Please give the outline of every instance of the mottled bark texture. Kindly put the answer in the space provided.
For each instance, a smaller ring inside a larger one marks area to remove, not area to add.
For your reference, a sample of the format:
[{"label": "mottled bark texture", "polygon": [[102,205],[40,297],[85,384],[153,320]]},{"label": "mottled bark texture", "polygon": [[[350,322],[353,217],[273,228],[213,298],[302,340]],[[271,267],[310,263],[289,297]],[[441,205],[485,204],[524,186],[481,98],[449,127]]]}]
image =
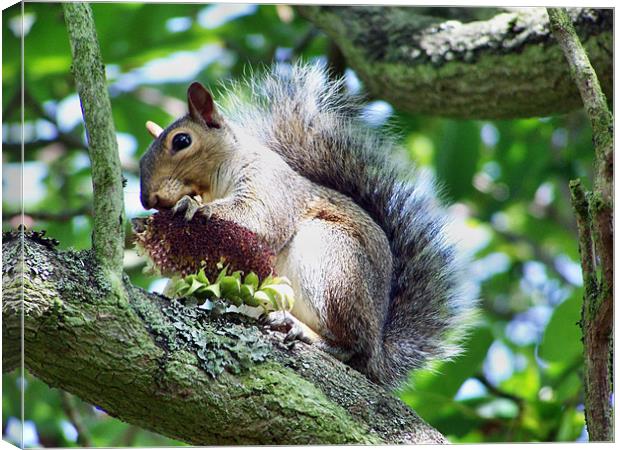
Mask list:
[{"label": "mottled bark texture", "polygon": [[91,252],[59,252],[53,243],[40,236],[27,233],[24,242],[23,262],[17,233],[3,236],[3,366],[5,371],[19,367],[20,311],[23,303],[24,315],[25,368],[48,384],[74,394],[122,420],[191,444],[305,444],[446,442],[444,438],[390,393],[326,354],[299,342],[284,345],[281,333],[265,330],[250,319],[234,314],[218,315],[134,288],[124,279],[128,302],[119,302],[109,295],[111,287]]},{"label": "mottled bark texture", "polygon": [[106,80],[105,70],[100,51],[91,9],[88,3],[63,3],[63,10],[72,52],[72,70],[80,99],[87,135],[89,155],[91,160],[94,206],[93,247],[97,260],[102,267],[120,280],[124,253],[124,212],[121,167]]},{"label": "mottled bark texture", "polygon": [[[299,12],[327,34],[339,47],[347,61],[364,83],[371,96],[387,100],[398,109],[411,113],[475,119],[499,119],[549,115],[568,112],[581,106],[578,90],[572,80],[561,50],[550,32],[545,8],[521,8],[495,14],[485,20],[476,20],[475,10],[461,9],[461,21],[453,20],[460,14],[451,7],[443,15],[440,8],[393,7],[375,7],[299,6]],[[598,9],[572,9],[570,14],[606,93],[611,96],[613,81],[613,11]]]},{"label": "mottled bark texture", "polygon": [[[63,8],[72,50],[74,75],[87,131],[94,190],[94,214],[93,249],[85,252],[58,252],[53,241],[38,233],[27,233],[22,240],[19,232],[3,235],[3,370],[8,371],[23,366],[42,381],[76,395],[124,421],[193,444],[304,444],[445,442],[444,438],[390,393],[324,353],[297,342],[292,349],[283,343],[281,334],[265,330],[247,318],[229,314],[215,314],[136,289],[122,273],[123,223],[122,179],[104,71],[90,7],[83,3],[64,3]],[[21,341],[25,348],[22,362]]]},{"label": "mottled bark texture", "polygon": [[613,441],[613,405],[612,401],[613,337],[613,117],[607,106],[607,101],[595,72],[575,30],[570,17],[564,9],[549,8],[548,12],[552,30],[564,53],[572,76],[580,92],[584,107],[592,126],[594,148],[595,154],[593,191],[587,192],[579,180],[573,180],[570,185],[573,207],[576,214],[579,236],[579,246],[584,284],[584,298],[581,323],[584,347],[584,359],[585,411],[588,433],[591,441]]}]

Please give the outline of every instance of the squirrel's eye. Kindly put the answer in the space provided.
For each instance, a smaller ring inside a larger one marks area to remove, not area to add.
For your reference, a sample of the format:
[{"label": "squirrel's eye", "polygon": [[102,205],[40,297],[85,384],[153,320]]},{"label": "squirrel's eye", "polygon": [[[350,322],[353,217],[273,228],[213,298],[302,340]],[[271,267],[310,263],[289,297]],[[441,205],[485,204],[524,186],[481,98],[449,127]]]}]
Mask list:
[{"label": "squirrel's eye", "polygon": [[184,133],[180,133],[176,135],[175,135],[172,140],[172,147],[175,152],[186,148],[192,143],[191,138],[189,134]]}]

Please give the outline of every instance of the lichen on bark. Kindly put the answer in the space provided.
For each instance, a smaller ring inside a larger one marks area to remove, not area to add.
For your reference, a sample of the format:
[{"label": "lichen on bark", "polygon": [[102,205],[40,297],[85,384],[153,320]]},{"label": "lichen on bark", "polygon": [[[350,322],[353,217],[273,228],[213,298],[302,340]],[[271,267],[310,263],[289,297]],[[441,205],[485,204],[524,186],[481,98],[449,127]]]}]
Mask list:
[{"label": "lichen on bark", "polygon": [[[364,6],[349,7],[304,5],[298,7],[300,12],[328,35],[338,45],[350,67],[356,71],[371,96],[387,100],[398,109],[409,113],[478,119],[499,119],[550,115],[569,111],[581,106],[578,92],[563,61],[563,54],[551,36],[544,8],[521,8],[516,11],[500,13],[486,20],[463,22],[422,15],[416,7],[386,7]],[[612,58],[613,38],[612,34],[613,14],[610,10],[574,9],[573,13],[595,67],[607,92],[611,92],[613,81]]]},{"label": "lichen on bark", "polygon": [[[119,303],[106,293],[109,288],[92,251],[64,252],[25,237],[24,303],[42,302],[41,313],[24,315],[25,367],[51,386],[66,390],[102,408],[114,417],[186,442],[199,445],[230,444],[297,444],[446,442],[443,437],[391,394],[331,357],[300,342],[291,347],[283,342],[283,335],[260,327],[250,319],[232,315],[216,316],[134,287],[124,280],[128,301]],[[15,367],[20,318],[18,312],[8,307],[14,299],[5,295],[3,314],[3,359],[5,370]],[[17,238],[3,241],[3,284],[10,284],[18,263]],[[212,370],[214,360],[224,370]],[[44,283],[39,275],[45,267]]]},{"label": "lichen on bark", "polygon": [[580,325],[582,330],[584,347],[584,371],[585,413],[589,439],[593,441],[613,441],[612,369],[613,337],[613,117],[595,71],[573,25],[573,20],[565,10],[560,8],[547,8],[552,31],[563,51],[572,76],[580,93],[585,111],[591,121],[594,147],[594,171],[593,190],[586,193],[579,179],[571,181],[570,186],[573,207],[576,215],[579,234],[579,249],[585,290]]}]

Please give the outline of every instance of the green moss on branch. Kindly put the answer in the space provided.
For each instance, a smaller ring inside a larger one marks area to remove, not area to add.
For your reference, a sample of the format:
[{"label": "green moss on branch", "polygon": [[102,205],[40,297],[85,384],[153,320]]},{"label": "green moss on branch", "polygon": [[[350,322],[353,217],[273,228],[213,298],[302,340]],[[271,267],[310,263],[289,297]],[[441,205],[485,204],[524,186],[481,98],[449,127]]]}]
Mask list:
[{"label": "green moss on branch", "polygon": [[[360,6],[356,7],[314,6],[298,6],[301,13],[334,40],[371,95],[391,102],[396,108],[409,113],[480,119],[498,119],[549,115],[566,112],[580,107],[579,95],[563,59],[563,54],[550,33],[544,8],[525,8],[521,11],[498,14],[490,19],[465,23],[420,15],[417,8]],[[610,92],[613,85],[612,48],[613,12],[602,10],[574,10],[581,32],[587,37],[586,44],[605,88]]]},{"label": "green moss on branch", "polygon": [[[265,330],[236,315],[213,316],[157,295],[149,294],[124,282],[129,302],[119,302],[105,293],[110,289],[92,252],[62,252],[27,238],[25,242],[24,305],[38,304],[37,313],[24,316],[25,367],[51,386],[61,388],[97,405],[120,419],[188,443],[200,445],[231,444],[300,444],[445,442],[442,436],[423,422],[403,404],[389,393],[322,352],[298,342],[292,349],[284,345],[282,334]],[[12,361],[19,348],[19,312],[6,306],[18,301],[8,289],[3,308],[3,362]],[[18,240],[3,242],[4,287],[12,287],[18,265]]]},{"label": "green moss on branch", "polygon": [[87,136],[92,169],[94,208],[93,248],[100,266],[107,272],[119,298],[123,296],[120,284],[122,269],[124,245],[124,212],[121,167],[106,80],[105,70],[100,51],[91,8],[88,3],[67,2],[62,4],[70,42],[73,60],[72,67],[78,94],[80,98]]}]

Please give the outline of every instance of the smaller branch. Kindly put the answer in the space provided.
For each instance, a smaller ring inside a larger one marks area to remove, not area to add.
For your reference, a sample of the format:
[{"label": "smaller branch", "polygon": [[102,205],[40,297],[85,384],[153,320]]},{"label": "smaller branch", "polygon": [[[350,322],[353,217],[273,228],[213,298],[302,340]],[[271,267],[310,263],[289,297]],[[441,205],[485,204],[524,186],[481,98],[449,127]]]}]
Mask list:
[{"label": "smaller branch", "polygon": [[479,373],[474,378],[481,382],[489,391],[492,394],[498,397],[507,399],[516,402],[518,409],[518,414],[515,418],[511,420],[507,428],[507,441],[512,441],[514,434],[517,430],[517,425],[523,417],[525,399],[505,391],[493,385],[483,374]]},{"label": "smaller branch", "polygon": [[[66,148],[75,148],[87,150],[87,146],[79,139],[69,134],[59,132],[57,138],[53,139],[38,139],[31,141],[27,141],[23,143],[24,149],[25,151],[36,150],[52,144],[59,143],[63,144]],[[3,150],[16,152],[21,150],[23,144],[15,142],[3,142],[2,144]]]},{"label": "smaller branch", "polygon": [[[23,147],[25,151],[34,150],[39,149],[48,145],[58,142],[56,139],[39,139],[31,141],[27,141],[23,143]],[[2,150],[9,152],[20,152],[22,148],[22,143],[18,142],[6,142],[2,141]]]},{"label": "smaller branch", "polygon": [[[613,160],[613,117],[607,106],[607,100],[601,89],[598,79],[583,48],[567,13],[564,9],[548,8],[548,13],[552,32],[563,50],[574,80],[579,90],[587,114],[591,122],[595,154],[594,191],[586,196],[578,180],[571,182],[570,187],[579,229],[580,250],[584,275],[585,292],[582,310],[582,326],[584,348],[585,415],[590,441],[613,441],[613,409],[611,403],[613,316]],[[597,268],[601,269],[600,280],[597,272]]]},{"label": "smaller branch", "polygon": [[72,134],[63,132],[60,129],[57,119],[46,111],[38,100],[34,98],[29,89],[25,87],[24,92],[24,102],[31,107],[37,115],[54,125],[58,134],[56,139],[50,142],[60,142],[71,148],[78,148],[88,150],[88,146],[83,142],[81,138]]},{"label": "smaller branch", "polygon": [[490,393],[496,396],[514,401],[518,406],[521,411],[524,402],[523,398],[502,390],[493,385],[485,376],[481,374],[477,374],[474,378],[482,383],[484,387],[488,389]]},{"label": "smaller branch", "polygon": [[610,205],[595,193],[590,203],[590,212],[593,223],[594,233],[596,237],[595,242],[595,246],[602,272],[601,295],[608,298],[608,302],[613,302],[612,296],[613,292],[613,261],[613,211]]},{"label": "smaller branch", "polygon": [[64,391],[61,391],[61,399],[63,410],[67,417],[78,433],[77,440],[77,444],[82,447],[91,447],[93,446],[90,433],[84,424],[81,415],[76,406],[74,397],[70,394]]},{"label": "smaller branch", "polygon": [[111,446],[114,447],[133,447],[136,438],[141,429],[141,428],[134,425],[128,425],[127,429],[120,435],[114,440]]},{"label": "smaller branch", "polygon": [[607,99],[601,88],[598,78],[576,33],[571,20],[565,9],[559,8],[547,8],[552,32],[563,50],[571,70],[571,74],[580,92],[584,107],[591,122],[595,149],[597,156],[597,170],[600,174],[595,177],[595,184],[600,188],[605,199],[611,202],[613,187],[611,176],[613,171],[611,155],[613,151],[613,117],[607,106]]},{"label": "smaller branch", "polygon": [[[39,149],[51,144],[60,143],[69,149],[78,148],[76,149],[88,150],[88,147],[79,136],[61,131],[57,120],[44,109],[38,100],[34,98],[27,87],[24,87],[24,106],[29,108],[39,117],[49,122],[55,127],[57,135],[54,139],[36,139],[32,141],[27,141],[22,144],[26,152]],[[6,121],[16,107],[20,106],[21,95],[17,95],[12,97],[2,114]],[[11,152],[16,155],[21,154],[22,145],[21,141],[13,142],[2,141],[2,147],[4,151]],[[17,105],[15,102],[17,98]]]},{"label": "smaller branch", "polygon": [[[35,220],[65,222],[70,220],[77,216],[84,215],[92,216],[92,209],[88,206],[84,206],[84,207],[76,209],[57,212],[33,211],[24,211],[24,215],[30,217]],[[5,211],[2,215],[9,217],[21,215],[21,211]]]},{"label": "smaller branch", "polygon": [[591,221],[589,209],[589,203],[580,180],[572,180],[569,184],[571,195],[571,200],[576,216],[579,238],[579,250],[585,290],[587,296],[597,295],[598,290],[598,284],[595,267],[594,250],[591,229]]},{"label": "smaller branch", "polygon": [[73,62],[72,66],[83,114],[88,137],[89,152],[91,160],[94,204],[93,248],[98,261],[110,275],[114,275],[117,287],[121,289],[120,281],[122,274],[124,247],[124,214],[121,166],[112,116],[111,103],[108,95],[104,69],[91,8],[87,3],[63,3],[63,9],[69,35]]},{"label": "smaller branch", "polygon": [[309,30],[296,42],[292,50],[292,55],[297,56],[301,54],[316,37],[320,31],[315,26],[311,26]]},{"label": "smaller branch", "polygon": [[553,258],[553,255],[548,252],[537,242],[534,239],[508,231],[501,230],[496,227],[492,227],[494,232],[511,243],[524,243],[532,248],[534,258],[542,262],[560,278],[566,283],[571,285],[574,283],[556,268],[556,264]]},{"label": "smaller branch", "polygon": [[[3,121],[7,122],[9,118],[13,113],[14,111],[21,107],[21,91],[17,88],[15,92],[10,99],[5,108],[2,112]],[[21,85],[21,79],[16,80],[16,85]],[[19,119],[21,122],[21,117]]]},{"label": "smaller branch", "polygon": [[347,66],[344,54],[342,52],[335,41],[330,39],[328,51],[328,64],[330,68],[330,74],[333,79],[338,79],[344,76]]}]

